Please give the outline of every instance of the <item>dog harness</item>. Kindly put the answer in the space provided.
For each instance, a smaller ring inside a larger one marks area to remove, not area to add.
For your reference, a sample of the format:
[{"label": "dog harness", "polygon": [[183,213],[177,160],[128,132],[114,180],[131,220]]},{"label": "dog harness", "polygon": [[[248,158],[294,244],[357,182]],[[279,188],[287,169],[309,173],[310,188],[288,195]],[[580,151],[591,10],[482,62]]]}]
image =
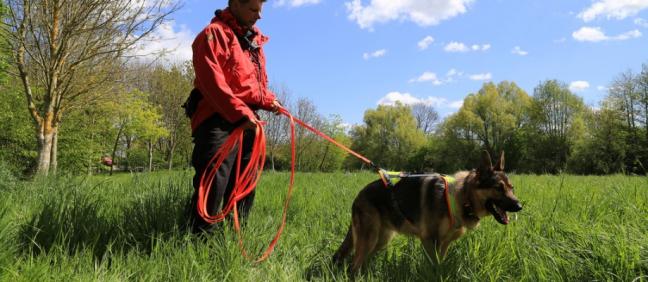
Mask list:
[{"label": "dog harness", "polygon": [[[442,180],[444,184],[444,196],[448,212],[449,224],[450,228],[459,229],[462,224],[462,217],[459,213],[459,208],[456,202],[455,195],[456,189],[453,189],[456,182],[455,178],[451,176],[440,174],[409,174],[404,172],[388,171],[381,169],[379,173],[386,187],[393,189],[400,180],[404,178],[422,177],[435,176]],[[391,194],[392,205],[396,211],[401,215],[398,216],[406,220],[408,220],[402,212],[395,197],[393,191]]]}]

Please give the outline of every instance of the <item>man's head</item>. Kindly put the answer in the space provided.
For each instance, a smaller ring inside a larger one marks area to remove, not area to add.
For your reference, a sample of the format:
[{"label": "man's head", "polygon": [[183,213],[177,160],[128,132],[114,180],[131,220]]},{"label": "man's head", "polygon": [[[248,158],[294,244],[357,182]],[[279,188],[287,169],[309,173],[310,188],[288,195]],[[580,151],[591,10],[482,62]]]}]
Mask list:
[{"label": "man's head", "polygon": [[267,0],[229,0],[228,5],[232,13],[239,23],[239,24],[245,28],[250,28],[255,25],[257,20],[261,19],[261,15],[263,3]]}]

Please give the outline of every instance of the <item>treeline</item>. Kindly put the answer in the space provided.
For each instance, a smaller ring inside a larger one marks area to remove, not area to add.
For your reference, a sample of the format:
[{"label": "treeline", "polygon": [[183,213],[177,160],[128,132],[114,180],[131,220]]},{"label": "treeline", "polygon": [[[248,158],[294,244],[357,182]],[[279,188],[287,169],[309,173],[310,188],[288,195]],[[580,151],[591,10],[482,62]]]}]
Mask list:
[{"label": "treeline", "polygon": [[[645,123],[648,110],[648,65],[644,64],[640,73],[624,72],[612,80],[606,97],[597,108],[587,107],[581,98],[570,91],[565,83],[555,80],[547,80],[538,84],[531,95],[512,82],[486,83],[476,92],[468,95],[459,111],[440,121],[434,107],[426,105],[381,105],[365,112],[362,124],[348,127],[339,116],[324,117],[310,100],[301,98],[292,102],[293,96],[286,86],[274,87],[280,99],[292,114],[386,168],[416,171],[437,171],[446,172],[473,167],[482,148],[494,153],[504,150],[507,156],[507,169],[522,173],[550,173],[607,174],[612,173],[645,174],[648,161],[648,131]],[[147,171],[190,167],[192,145],[189,122],[180,106],[192,88],[193,72],[190,62],[183,64],[156,66],[133,64],[122,70],[121,79],[80,106],[70,109],[59,129],[57,162],[61,172],[79,174],[107,172],[112,168],[101,161],[107,157],[113,161],[114,168],[124,171]],[[1,146],[0,161],[16,175],[31,175],[35,170],[37,159],[37,146],[34,136],[34,126],[25,107],[26,102],[19,83],[14,77],[6,76],[3,81],[0,114]],[[297,169],[301,171],[328,171],[368,169],[363,163],[307,130],[298,126],[296,131]],[[267,137],[267,168],[273,170],[288,170],[290,165],[290,138],[287,118],[261,111],[262,118],[268,121],[265,130]]]},{"label": "treeline", "polygon": [[[292,111],[296,116],[322,129],[326,133],[385,168],[400,170],[448,172],[475,167],[481,150],[486,149],[494,155],[501,151],[506,151],[507,169],[521,173],[544,173],[609,174],[613,173],[646,174],[648,161],[648,133],[646,119],[648,112],[648,64],[644,64],[639,74],[628,71],[620,74],[611,81],[607,96],[598,107],[586,106],[582,98],[571,92],[566,84],[557,80],[547,80],[538,84],[531,95],[512,82],[486,83],[476,92],[468,95],[459,111],[440,121],[434,108],[427,105],[382,105],[365,112],[363,123],[346,130],[337,117],[325,118],[318,114],[314,106],[302,99]],[[367,167],[354,157],[340,155],[342,151],[311,133],[298,128],[298,169],[307,171],[318,170],[359,169]],[[269,149],[272,168],[288,169],[289,152],[285,119],[268,116],[269,121]],[[275,137],[274,132],[282,132]]]}]

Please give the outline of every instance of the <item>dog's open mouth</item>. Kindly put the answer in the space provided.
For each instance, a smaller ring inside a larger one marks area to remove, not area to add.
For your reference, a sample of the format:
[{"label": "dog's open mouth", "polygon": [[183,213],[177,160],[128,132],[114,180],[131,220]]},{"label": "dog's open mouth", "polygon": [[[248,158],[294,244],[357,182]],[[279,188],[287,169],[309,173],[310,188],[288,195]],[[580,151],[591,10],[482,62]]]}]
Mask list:
[{"label": "dog's open mouth", "polygon": [[487,201],[486,206],[487,210],[491,213],[498,222],[504,225],[508,224],[509,222],[509,218],[505,210],[500,207],[493,201]]}]

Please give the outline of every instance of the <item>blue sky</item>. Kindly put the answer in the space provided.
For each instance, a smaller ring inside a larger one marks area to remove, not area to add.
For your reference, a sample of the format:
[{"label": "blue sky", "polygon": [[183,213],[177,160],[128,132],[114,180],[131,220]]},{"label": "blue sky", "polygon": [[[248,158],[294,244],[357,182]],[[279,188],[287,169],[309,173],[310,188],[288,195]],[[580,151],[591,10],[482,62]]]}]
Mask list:
[{"label": "blue sky", "polygon": [[[257,24],[271,39],[266,46],[267,68],[271,84],[288,88],[293,101],[300,97],[309,98],[324,116],[339,114],[347,124],[361,123],[364,111],[383,103],[388,104],[398,100],[408,103],[427,103],[432,105],[444,116],[456,112],[465,96],[478,90],[485,81],[513,81],[531,94],[538,83],[547,79],[557,79],[566,83],[591,106],[596,106],[606,94],[606,87],[620,73],[629,69],[638,72],[642,63],[648,63],[648,0],[542,0],[272,0],[268,0],[264,7],[263,18]],[[209,22],[215,9],[225,7],[228,1],[185,0],[183,8],[173,16],[173,20],[157,32],[161,39],[146,48],[171,48],[170,57],[177,60],[190,59],[192,38]]]}]

